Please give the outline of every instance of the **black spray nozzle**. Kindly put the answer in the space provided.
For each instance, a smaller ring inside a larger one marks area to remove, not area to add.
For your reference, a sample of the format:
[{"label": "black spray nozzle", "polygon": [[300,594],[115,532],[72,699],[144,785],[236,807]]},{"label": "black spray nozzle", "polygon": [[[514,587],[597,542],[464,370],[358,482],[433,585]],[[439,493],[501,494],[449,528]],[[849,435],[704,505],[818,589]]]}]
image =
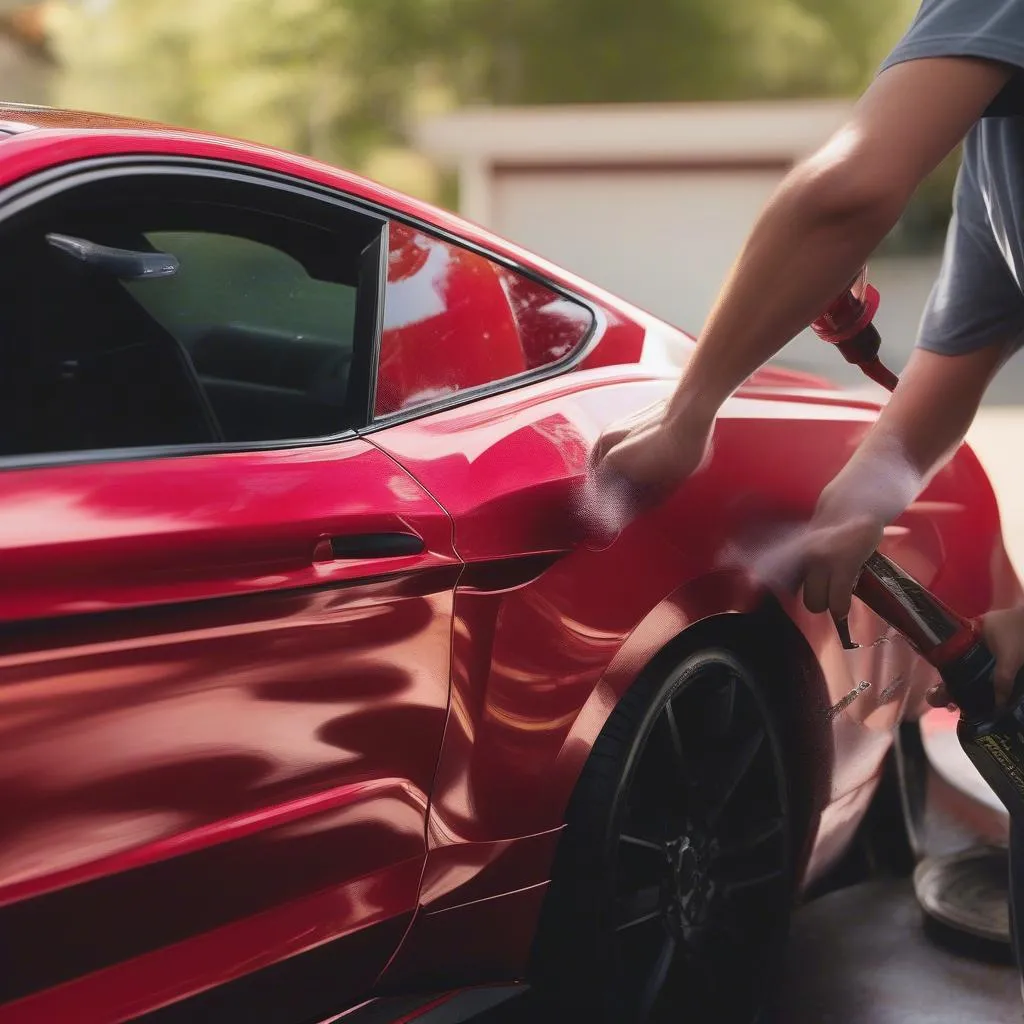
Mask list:
[{"label": "black spray nozzle", "polygon": [[848,617],[834,617],[834,621],[836,630],[844,650],[849,651],[860,649],[860,645],[853,641],[850,630]]}]

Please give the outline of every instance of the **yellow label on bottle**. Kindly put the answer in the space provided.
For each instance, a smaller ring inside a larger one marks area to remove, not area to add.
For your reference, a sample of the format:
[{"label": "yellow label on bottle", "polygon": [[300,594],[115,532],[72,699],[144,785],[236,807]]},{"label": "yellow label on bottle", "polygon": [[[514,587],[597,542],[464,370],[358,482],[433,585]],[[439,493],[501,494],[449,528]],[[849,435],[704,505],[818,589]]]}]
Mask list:
[{"label": "yellow label on bottle", "polygon": [[987,753],[997,764],[1014,785],[1023,798],[1024,796],[1024,776],[1014,755],[1013,746],[1003,737],[995,734],[983,735],[972,740]]}]

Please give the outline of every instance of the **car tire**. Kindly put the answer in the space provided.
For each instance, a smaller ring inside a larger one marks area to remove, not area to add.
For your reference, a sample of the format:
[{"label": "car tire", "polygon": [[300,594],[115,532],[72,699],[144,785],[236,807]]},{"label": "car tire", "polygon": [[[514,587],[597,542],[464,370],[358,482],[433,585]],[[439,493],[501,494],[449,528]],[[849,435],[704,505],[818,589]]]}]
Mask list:
[{"label": "car tire", "polygon": [[533,984],[564,1019],[639,1024],[688,1019],[744,1024],[760,1019],[780,971],[793,896],[793,838],[786,762],[776,717],[753,673],[730,650],[709,648],[686,657],[671,671],[643,676],[620,701],[599,736],[572,796],[535,949]]}]

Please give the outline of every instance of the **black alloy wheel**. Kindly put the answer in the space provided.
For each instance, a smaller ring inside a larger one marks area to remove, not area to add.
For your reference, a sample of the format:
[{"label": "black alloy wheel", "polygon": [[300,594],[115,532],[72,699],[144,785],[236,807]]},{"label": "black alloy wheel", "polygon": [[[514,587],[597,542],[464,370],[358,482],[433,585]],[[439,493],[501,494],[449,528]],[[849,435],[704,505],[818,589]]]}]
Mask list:
[{"label": "black alloy wheel", "polygon": [[540,959],[549,961],[545,975],[563,1008],[581,1010],[617,1024],[691,1020],[748,1024],[757,1019],[778,968],[792,900],[792,842],[785,757],[771,710],[751,672],[728,650],[708,650],[689,656],[661,682],[642,681],[622,700],[600,736],[573,799],[543,927]]}]

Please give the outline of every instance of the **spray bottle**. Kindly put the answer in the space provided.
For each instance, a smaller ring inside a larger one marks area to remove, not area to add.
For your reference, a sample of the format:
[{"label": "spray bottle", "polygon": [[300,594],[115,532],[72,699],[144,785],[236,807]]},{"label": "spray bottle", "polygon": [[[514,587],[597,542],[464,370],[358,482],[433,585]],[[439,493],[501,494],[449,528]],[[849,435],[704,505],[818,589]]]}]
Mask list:
[{"label": "spray bottle", "polygon": [[[853,594],[898,631],[937,670],[961,713],[956,733],[966,753],[1013,817],[1024,812],[1024,670],[1018,675],[1010,702],[998,708],[994,683],[995,658],[983,639],[979,620],[961,617],[894,563],[876,551],[866,563]],[[899,379],[879,361],[880,337],[872,322],[879,305],[878,292],[866,283],[865,269],[811,326],[821,339],[835,345],[846,359],[889,390],[894,390]],[[836,622],[840,637],[846,649],[856,649],[846,622]]]}]

